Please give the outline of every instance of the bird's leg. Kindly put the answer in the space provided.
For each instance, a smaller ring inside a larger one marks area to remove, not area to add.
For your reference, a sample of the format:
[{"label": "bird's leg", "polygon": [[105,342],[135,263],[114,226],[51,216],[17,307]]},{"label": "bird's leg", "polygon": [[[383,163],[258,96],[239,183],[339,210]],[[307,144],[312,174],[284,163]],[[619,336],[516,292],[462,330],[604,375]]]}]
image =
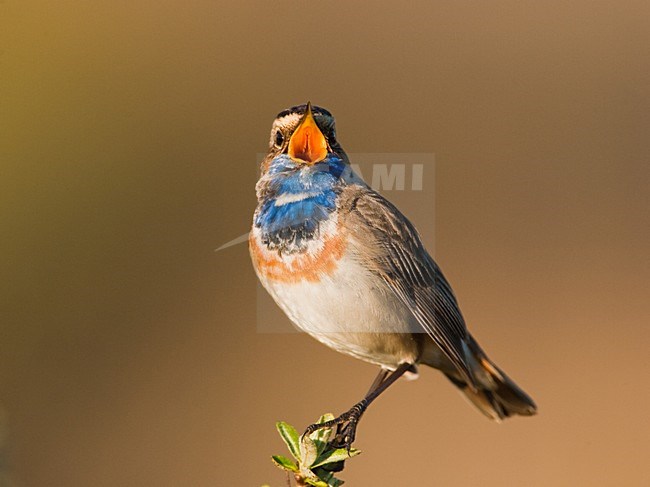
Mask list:
[{"label": "bird's leg", "polygon": [[381,367],[380,371],[374,380],[372,384],[367,392],[365,396],[366,397],[375,391],[378,386],[383,382],[390,373],[390,370],[382,368]]},{"label": "bird's leg", "polygon": [[406,372],[413,368],[413,364],[407,363],[403,363],[394,371],[390,372],[386,370],[382,369],[378,375],[364,398],[349,410],[333,420],[317,424],[310,425],[302,435],[308,435],[317,430],[323,428],[330,428],[337,425],[337,431],[335,437],[330,443],[335,448],[345,448],[350,449],[355,437],[357,425],[361,417],[370,404],[383,392],[400,377]]}]

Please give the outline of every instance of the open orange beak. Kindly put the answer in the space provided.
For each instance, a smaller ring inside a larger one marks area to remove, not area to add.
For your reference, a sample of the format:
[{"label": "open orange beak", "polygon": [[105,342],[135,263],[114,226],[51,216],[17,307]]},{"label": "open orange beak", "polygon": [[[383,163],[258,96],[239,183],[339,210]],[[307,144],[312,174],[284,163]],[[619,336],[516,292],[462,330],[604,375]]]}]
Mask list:
[{"label": "open orange beak", "polygon": [[288,154],[292,159],[310,164],[314,164],[325,159],[328,153],[327,144],[327,140],[315,122],[311,109],[311,104],[308,102],[307,109],[299,125],[294,132],[289,141]]}]

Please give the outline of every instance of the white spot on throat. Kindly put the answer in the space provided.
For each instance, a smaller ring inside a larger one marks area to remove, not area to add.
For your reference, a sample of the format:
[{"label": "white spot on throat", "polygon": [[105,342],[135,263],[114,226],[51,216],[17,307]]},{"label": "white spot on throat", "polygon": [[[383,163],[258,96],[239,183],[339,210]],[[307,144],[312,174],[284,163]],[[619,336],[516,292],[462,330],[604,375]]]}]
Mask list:
[{"label": "white spot on throat", "polygon": [[301,201],[308,198],[316,196],[321,193],[315,192],[302,192],[298,193],[284,193],[279,195],[275,200],[275,206],[282,206],[291,203]]}]

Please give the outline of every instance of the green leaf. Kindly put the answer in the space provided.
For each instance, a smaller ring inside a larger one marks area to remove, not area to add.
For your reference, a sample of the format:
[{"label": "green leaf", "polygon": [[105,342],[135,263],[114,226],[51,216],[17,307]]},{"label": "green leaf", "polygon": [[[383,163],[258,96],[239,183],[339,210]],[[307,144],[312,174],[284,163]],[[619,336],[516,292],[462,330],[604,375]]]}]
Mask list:
[{"label": "green leaf", "polygon": [[322,466],[326,464],[338,462],[359,455],[362,451],[352,448],[349,452],[344,447],[339,449],[332,449],[325,452],[318,458],[314,462],[311,466],[311,468]]},{"label": "green leaf", "polygon": [[327,443],[319,440],[314,439],[313,441],[316,447],[317,453],[317,458],[321,456],[323,452],[327,449]]},{"label": "green leaf", "polygon": [[300,462],[303,467],[311,467],[313,463],[318,457],[318,450],[316,445],[312,439],[308,436],[302,436],[300,443]]},{"label": "green leaf", "polygon": [[279,433],[286,444],[289,450],[293,456],[296,460],[300,460],[300,443],[299,436],[297,432],[294,427],[284,422],[280,421],[276,423],[276,427]]},{"label": "green leaf", "polygon": [[302,477],[303,481],[304,482],[314,486],[323,487],[328,487],[328,483],[311,470],[301,465],[300,467],[300,471],[298,475]]},{"label": "green leaf", "polygon": [[344,481],[334,477],[333,473],[325,471],[320,468],[315,470],[316,474],[321,480],[325,482],[328,487],[337,487],[343,484]]},{"label": "green leaf", "polygon": [[276,466],[282,469],[288,470],[294,472],[298,472],[299,470],[297,466],[289,459],[283,456],[279,455],[272,455],[272,459]]},{"label": "green leaf", "polygon": [[322,469],[315,469],[314,472],[320,479],[328,483],[330,482],[330,481],[334,476],[332,472],[328,472]]},{"label": "green leaf", "polygon": [[305,481],[306,483],[315,487],[330,487],[327,482],[320,480],[321,479],[306,478]]},{"label": "green leaf", "polygon": [[[315,441],[318,446],[327,444],[333,431],[333,428],[322,428],[313,432],[309,435],[311,439]],[[316,424],[321,424],[334,419],[334,417],[331,413],[327,413],[320,417]],[[319,455],[322,453],[323,449],[319,448]]]},{"label": "green leaf", "polygon": [[328,472],[324,470],[321,468],[313,470],[319,478],[328,484],[328,486],[337,481],[332,472]]}]

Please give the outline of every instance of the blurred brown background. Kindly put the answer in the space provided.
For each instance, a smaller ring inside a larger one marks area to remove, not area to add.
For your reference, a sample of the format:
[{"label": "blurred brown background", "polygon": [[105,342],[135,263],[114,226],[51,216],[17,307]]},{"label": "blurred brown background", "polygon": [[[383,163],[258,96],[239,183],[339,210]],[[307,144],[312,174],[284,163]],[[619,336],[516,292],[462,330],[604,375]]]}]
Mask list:
[{"label": "blurred brown background", "polygon": [[[375,374],[374,367],[332,352],[303,334],[258,334],[255,321],[255,279],[244,244],[215,253],[213,249],[247,231],[255,204],[256,154],[265,150],[271,121],[280,109],[309,100],[330,109],[337,117],[340,140],[349,152],[431,152],[436,154],[435,248],[437,258],[455,288],[469,325],[493,358],[536,398],[540,415],[495,425],[480,415],[434,370],[424,370],[416,383],[400,382],[371,408],[361,424],[357,445],[365,452],[343,474],[349,485],[530,486],[650,486],[650,451],[649,315],[650,6],[645,1],[603,2],[326,2],[82,2],[4,2],[0,3],[0,467],[9,486],[281,486],[285,480],[268,458],[284,449],[272,425],[281,418],[302,428],[324,411],[341,412],[361,397]],[[418,226],[431,227],[426,213],[412,215]]]}]

